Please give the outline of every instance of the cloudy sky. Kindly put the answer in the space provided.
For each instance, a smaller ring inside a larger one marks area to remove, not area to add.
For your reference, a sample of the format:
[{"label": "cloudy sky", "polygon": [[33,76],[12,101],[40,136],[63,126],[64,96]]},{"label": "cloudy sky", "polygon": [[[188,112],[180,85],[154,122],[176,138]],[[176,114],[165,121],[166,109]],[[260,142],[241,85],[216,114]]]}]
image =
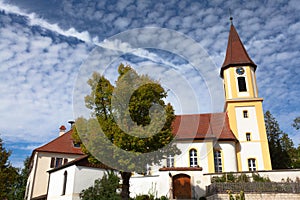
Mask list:
[{"label": "cloudy sky", "polygon": [[[110,77],[111,81],[115,80],[116,68],[120,62],[131,64],[138,71],[161,81],[165,88],[170,91],[168,100],[173,103],[177,114],[204,112],[221,112],[224,100],[221,80],[218,75],[225,54],[230,23],[229,19],[230,13],[234,18],[233,22],[251,58],[259,66],[256,71],[260,97],[264,97],[264,110],[270,110],[279,122],[281,129],[288,133],[296,144],[300,143],[299,133],[291,127],[292,120],[299,115],[300,97],[300,14],[300,6],[297,0],[283,1],[228,1],[224,0],[198,1],[128,1],[81,1],[75,0],[65,1],[51,0],[47,1],[33,0],[0,0],[0,71],[1,75],[0,84],[0,136],[4,141],[7,148],[13,151],[11,161],[16,166],[21,166],[25,157],[30,155],[33,149],[58,136],[59,126],[63,124],[69,128],[67,121],[79,115],[80,110],[76,104],[81,99],[74,94],[86,86],[85,82],[90,72],[96,69]],[[93,62],[95,58],[102,58],[100,62]]]}]

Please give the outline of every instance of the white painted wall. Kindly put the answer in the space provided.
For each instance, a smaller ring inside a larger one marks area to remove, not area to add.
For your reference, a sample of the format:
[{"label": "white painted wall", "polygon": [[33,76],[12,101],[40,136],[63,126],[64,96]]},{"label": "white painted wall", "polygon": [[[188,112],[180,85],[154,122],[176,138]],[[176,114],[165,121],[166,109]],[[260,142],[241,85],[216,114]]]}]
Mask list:
[{"label": "white painted wall", "polygon": [[192,148],[193,149],[197,150],[197,162],[199,166],[203,168],[203,170],[208,172],[208,161],[207,156],[208,154],[207,147],[206,143],[202,142],[193,142],[191,143],[179,142],[178,141],[177,146],[181,151],[181,154],[176,156],[175,156],[174,160],[175,162],[174,163],[175,167],[190,167],[190,162],[189,157],[190,159],[189,152]]},{"label": "white painted wall", "polygon": [[[81,191],[88,188],[89,187],[94,185],[94,181],[97,179],[102,178],[106,170],[97,168],[93,168],[81,166],[71,165],[71,166],[52,172],[50,175],[49,187],[47,199],[50,200],[80,200],[79,195]],[[67,184],[66,191],[65,195],[62,195],[64,176],[64,172],[67,171],[68,176],[67,180]]]},{"label": "white painted wall", "polygon": [[222,154],[223,168],[223,172],[236,172],[237,170],[237,166],[236,151],[235,142],[218,142],[219,147],[220,146]]},{"label": "white painted wall", "polygon": [[68,158],[68,162],[69,162],[83,155],[63,154],[56,153],[40,152],[36,152],[34,156],[32,172],[31,170],[28,180],[28,188],[25,190],[28,190],[28,195],[27,199],[29,200],[31,198],[46,194],[47,192],[49,175],[47,171],[51,169],[50,166],[52,156],[53,157],[55,157]]},{"label": "white painted wall", "polygon": [[[51,173],[50,176],[49,186],[47,199],[52,200],[70,200],[74,199],[79,200],[79,196],[78,198],[73,198],[73,190],[75,182],[74,181],[76,169],[76,166],[74,165],[67,167],[57,171]],[[65,195],[62,195],[64,179],[64,175],[65,171],[67,172],[67,176],[66,189]]]},{"label": "white painted wall", "polygon": [[[241,158],[242,167],[242,171],[248,171],[248,158],[252,158],[256,159],[256,166],[257,170],[262,170],[264,169],[264,165],[262,155],[262,149],[260,141],[261,139],[259,133],[257,119],[256,111],[254,106],[242,106],[238,107],[235,107],[235,108],[237,123],[238,138],[240,142],[241,148],[240,152]],[[246,134],[247,132],[251,133],[251,141],[246,141]],[[244,109],[248,111],[248,118],[244,118],[243,113]]]},{"label": "white painted wall", "polygon": [[74,187],[74,194],[79,195],[79,194],[82,190],[94,185],[94,181],[97,179],[102,178],[106,171],[105,169],[93,168],[86,167],[82,166],[78,166],[76,169],[74,181],[75,182]]}]

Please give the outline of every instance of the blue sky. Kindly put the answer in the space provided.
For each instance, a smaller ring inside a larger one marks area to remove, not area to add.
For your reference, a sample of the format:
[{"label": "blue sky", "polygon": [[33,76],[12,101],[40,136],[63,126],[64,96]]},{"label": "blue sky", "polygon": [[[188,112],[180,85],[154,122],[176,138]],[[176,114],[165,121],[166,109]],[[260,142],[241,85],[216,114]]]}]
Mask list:
[{"label": "blue sky", "polygon": [[[198,43],[214,62],[215,69],[211,70],[217,77],[225,55],[229,28],[229,9],[234,18],[233,22],[251,58],[258,66],[256,72],[260,96],[264,98],[264,110],[270,110],[278,121],[282,130],[289,134],[296,144],[300,143],[299,133],[291,127],[292,120],[300,114],[299,109],[300,103],[300,51],[300,6],[297,0],[283,1],[228,1],[224,0],[200,1],[122,1],[66,1],[12,0],[6,1],[0,0],[0,71],[1,75],[0,84],[0,136],[4,141],[7,148],[13,151],[11,158],[12,163],[16,166],[21,166],[25,157],[30,155],[33,149],[58,136],[58,128],[63,124],[69,128],[67,121],[74,118],[73,93],[78,76],[83,68],[82,66],[90,56],[94,48],[102,44],[106,47],[129,48],[125,45],[113,43],[107,38],[122,36],[121,32],[139,28],[152,27],[173,30],[188,37]],[[208,76],[202,77],[188,63],[184,58],[166,51],[148,49],[144,50],[135,49],[134,56],[123,55],[112,62],[106,72],[113,80],[115,67],[120,62],[125,62],[131,64],[139,71],[159,79],[171,92],[169,100],[174,102],[177,114],[199,112],[222,111],[223,104],[213,109],[205,99],[209,98],[209,92],[205,88]],[[183,96],[189,96],[181,91],[187,91],[186,87],[192,87],[194,97],[204,104],[198,109],[194,109]],[[217,102],[223,102],[223,93],[218,86],[212,90],[220,97]],[[165,76],[172,77],[165,81]],[[200,86],[202,93],[197,93]],[[220,78],[217,82],[222,83]],[[178,79],[176,75],[181,74]]]}]

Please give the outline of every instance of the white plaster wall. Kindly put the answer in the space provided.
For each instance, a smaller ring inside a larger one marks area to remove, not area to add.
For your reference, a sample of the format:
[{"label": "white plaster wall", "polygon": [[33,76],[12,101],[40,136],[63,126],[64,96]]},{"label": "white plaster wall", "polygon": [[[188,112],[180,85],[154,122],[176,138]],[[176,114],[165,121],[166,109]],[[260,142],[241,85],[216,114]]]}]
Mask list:
[{"label": "white plaster wall", "polygon": [[232,99],[232,87],[230,81],[231,80],[230,77],[230,71],[228,70],[224,70],[224,76],[226,76],[226,85],[228,90],[228,94],[227,98],[230,99]]},{"label": "white plaster wall", "polygon": [[236,155],[235,142],[220,142],[218,143],[221,149],[223,160],[222,158],[223,164],[223,172],[236,172],[237,170],[237,162]]},{"label": "white plaster wall", "polygon": [[263,170],[264,168],[264,164],[263,162],[261,144],[258,142],[252,142],[250,143],[241,143],[241,151],[242,167],[242,171],[248,171],[248,160],[249,158],[253,158],[256,159],[256,170]]},{"label": "white plaster wall", "polygon": [[282,182],[284,178],[284,181],[288,180],[286,179],[288,178],[295,182],[298,181],[295,179],[300,178],[300,169],[293,169],[289,170],[275,170],[271,171],[259,172],[260,175],[264,177],[269,177],[271,181],[276,182]]},{"label": "white plaster wall", "polygon": [[132,197],[132,198],[138,195],[145,194],[152,194],[156,196],[156,197],[160,197],[167,189],[168,191],[169,178],[165,179],[160,185],[160,181],[161,177],[158,175],[154,176],[134,176],[130,178],[130,197]]},{"label": "white plaster wall", "polygon": [[32,172],[33,174],[31,178],[32,179],[31,183],[33,188],[31,188],[29,193],[32,193],[32,197],[36,197],[41,195],[45,195],[47,192],[49,175],[47,171],[50,170],[51,157],[55,157],[68,158],[68,162],[69,162],[81,156],[82,155],[63,154],[53,153],[41,152],[37,152],[35,158],[36,165],[36,169],[33,169]]},{"label": "white plaster wall", "polygon": [[30,200],[31,195],[33,191],[32,190],[32,183],[33,183],[36,170],[37,156],[38,153],[35,153],[33,157],[32,169],[31,170],[27,180],[26,190],[25,197],[28,200]]},{"label": "white plaster wall", "polygon": [[197,142],[189,143],[179,142],[178,141],[177,146],[181,151],[181,154],[176,156],[175,155],[174,162],[175,167],[190,167],[189,152],[192,149],[196,149],[197,151],[197,161],[199,166],[203,168],[203,171],[207,171],[208,173],[208,161],[207,156],[208,152],[207,151],[207,147],[206,143],[202,142]]},{"label": "white plaster wall", "polygon": [[[298,180],[300,177],[300,169],[289,169],[285,170],[271,170],[265,171],[247,172],[239,172],[233,173],[234,175],[239,176],[242,174],[244,174],[250,177],[251,178],[253,173],[258,174],[262,177],[268,178],[273,182],[283,182],[287,181],[287,178],[294,182],[297,182],[297,178]],[[209,179],[210,179],[215,176],[221,176],[224,174],[204,174],[204,177],[209,177]]]},{"label": "white plaster wall", "polygon": [[94,185],[94,181],[97,179],[102,178],[106,170],[97,168],[92,168],[81,166],[77,166],[76,169],[74,181],[75,182],[74,187],[74,194],[78,196],[79,194],[82,190]]},{"label": "white plaster wall", "polygon": [[[257,121],[256,111],[254,106],[249,106],[245,107],[241,106],[242,107],[237,107],[235,108],[237,123],[238,138],[240,142],[241,148],[240,152],[241,158],[242,167],[242,171],[248,171],[248,159],[251,158],[255,158],[256,160],[256,166],[257,170],[262,170],[264,169],[264,165],[262,155],[262,148],[260,142],[260,138]],[[246,134],[247,132],[251,133],[251,141],[246,141]],[[248,118],[244,118],[243,113],[244,109],[248,111]]]},{"label": "white plaster wall", "polygon": [[[254,106],[238,106],[240,107],[235,107],[236,116],[237,124],[238,136],[240,141],[246,141],[246,133],[249,132],[250,132],[252,137],[252,141],[259,140],[260,140],[258,126],[257,122],[257,118],[255,108]],[[248,111],[248,118],[244,118],[243,115],[243,111],[246,110]]]},{"label": "white plaster wall", "polygon": [[[73,192],[74,184],[75,184],[74,180],[76,168],[75,164],[57,171],[51,173],[50,176],[49,186],[47,199],[50,200],[72,200],[73,198]],[[66,190],[65,195],[62,195],[64,179],[64,174],[66,170],[67,172],[67,177]]]},{"label": "white plaster wall", "polygon": [[259,97],[258,96],[258,90],[256,80],[255,72],[253,67],[250,67],[251,73],[251,77],[253,85],[253,88],[254,92],[253,93],[255,98]]}]

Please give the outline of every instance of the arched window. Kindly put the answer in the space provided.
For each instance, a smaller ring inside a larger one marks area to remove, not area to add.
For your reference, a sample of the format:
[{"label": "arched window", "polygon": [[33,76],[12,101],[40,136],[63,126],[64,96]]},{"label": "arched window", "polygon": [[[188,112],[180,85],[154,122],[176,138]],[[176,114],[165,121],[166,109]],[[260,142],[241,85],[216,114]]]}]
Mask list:
[{"label": "arched window", "polygon": [[197,151],[195,149],[191,149],[189,152],[190,160],[190,167],[197,167],[198,166],[197,159]]},{"label": "arched window", "polygon": [[217,150],[215,151],[214,152],[214,160],[215,168],[215,172],[222,172],[222,158],[221,151]]},{"label": "arched window", "polygon": [[248,158],[248,163],[249,171],[256,171],[256,160],[252,158],[250,158],[249,160]]},{"label": "arched window", "polygon": [[63,188],[62,195],[65,195],[66,191],[67,179],[67,170],[66,172],[65,170],[64,175]]}]

